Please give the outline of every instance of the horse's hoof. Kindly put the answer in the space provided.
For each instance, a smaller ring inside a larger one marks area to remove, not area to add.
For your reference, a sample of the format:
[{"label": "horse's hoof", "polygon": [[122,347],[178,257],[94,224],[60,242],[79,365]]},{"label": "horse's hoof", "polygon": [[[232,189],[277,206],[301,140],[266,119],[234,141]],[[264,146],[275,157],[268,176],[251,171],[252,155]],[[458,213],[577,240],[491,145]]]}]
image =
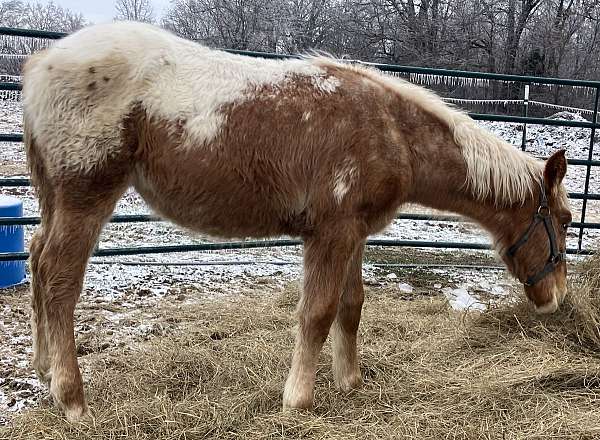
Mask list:
[{"label": "horse's hoof", "polygon": [[299,406],[293,406],[289,404],[284,403],[282,409],[283,412],[303,412],[312,410],[312,404],[304,403],[296,404]]},{"label": "horse's hoof", "polygon": [[62,409],[68,421],[73,422],[80,422],[88,415],[88,409],[82,385],[78,377],[73,381],[65,381],[63,376],[55,376],[51,383],[50,393],[56,406]]},{"label": "horse's hoof", "polygon": [[313,406],[313,400],[312,396],[308,397],[298,397],[284,396],[283,403],[283,411],[304,410],[311,410]]},{"label": "horse's hoof", "polygon": [[286,382],[283,395],[283,410],[294,409],[303,410],[312,408],[314,396],[314,380],[308,380],[301,375],[297,376],[290,375],[290,376]]},{"label": "horse's hoof", "polygon": [[64,412],[67,420],[71,423],[79,423],[84,422],[91,419],[91,414],[85,402],[83,405],[74,405],[68,408],[64,408]]},{"label": "horse's hoof", "polygon": [[349,392],[355,389],[362,387],[363,381],[361,374],[355,374],[342,379],[339,379],[337,385],[338,389],[343,392]]}]

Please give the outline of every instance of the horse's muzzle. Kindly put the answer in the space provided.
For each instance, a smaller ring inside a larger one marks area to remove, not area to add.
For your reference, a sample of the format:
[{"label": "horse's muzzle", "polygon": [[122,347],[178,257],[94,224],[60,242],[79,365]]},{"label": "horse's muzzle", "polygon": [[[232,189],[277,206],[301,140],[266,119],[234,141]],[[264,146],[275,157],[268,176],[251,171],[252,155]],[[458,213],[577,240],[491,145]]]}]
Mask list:
[{"label": "horse's muzzle", "polygon": [[559,289],[555,287],[553,290],[552,300],[545,304],[541,306],[534,306],[536,313],[541,314],[550,314],[555,312],[558,310],[559,306],[563,301],[567,293],[566,289],[559,291]]}]

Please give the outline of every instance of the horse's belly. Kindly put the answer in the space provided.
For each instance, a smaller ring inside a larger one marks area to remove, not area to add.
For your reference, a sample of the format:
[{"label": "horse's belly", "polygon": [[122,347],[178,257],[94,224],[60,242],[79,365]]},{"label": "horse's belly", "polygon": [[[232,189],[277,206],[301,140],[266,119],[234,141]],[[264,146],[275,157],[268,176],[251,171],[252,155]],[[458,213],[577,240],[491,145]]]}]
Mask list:
[{"label": "horse's belly", "polygon": [[262,237],[293,233],[281,218],[281,211],[272,201],[241,185],[229,185],[225,182],[203,180],[201,175],[182,183],[178,178],[184,177],[172,175],[172,179],[160,182],[139,176],[135,179],[134,186],[149,206],[162,217],[187,228],[211,235],[231,238],[254,237]]}]

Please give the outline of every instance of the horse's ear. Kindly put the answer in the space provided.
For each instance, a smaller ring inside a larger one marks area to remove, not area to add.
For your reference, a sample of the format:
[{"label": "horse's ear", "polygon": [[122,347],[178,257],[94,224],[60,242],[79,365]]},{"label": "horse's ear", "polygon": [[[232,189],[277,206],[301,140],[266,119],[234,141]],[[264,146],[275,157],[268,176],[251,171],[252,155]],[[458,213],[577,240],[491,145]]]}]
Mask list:
[{"label": "horse's ear", "polygon": [[555,152],[546,162],[544,172],[544,181],[548,190],[552,190],[560,185],[567,172],[567,160],[565,156],[565,149]]}]

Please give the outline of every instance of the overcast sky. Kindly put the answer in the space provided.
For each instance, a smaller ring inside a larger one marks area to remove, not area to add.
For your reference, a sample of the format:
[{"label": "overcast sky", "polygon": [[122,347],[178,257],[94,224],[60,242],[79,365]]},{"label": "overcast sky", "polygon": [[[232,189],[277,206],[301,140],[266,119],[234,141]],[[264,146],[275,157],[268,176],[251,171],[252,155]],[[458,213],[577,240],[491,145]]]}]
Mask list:
[{"label": "overcast sky", "polygon": [[[75,12],[82,13],[87,20],[96,23],[111,21],[115,15],[114,0],[53,0],[54,3]],[[160,17],[169,5],[170,0],[152,0],[155,16]],[[50,0],[37,0],[38,3],[46,4],[50,2]]]}]

